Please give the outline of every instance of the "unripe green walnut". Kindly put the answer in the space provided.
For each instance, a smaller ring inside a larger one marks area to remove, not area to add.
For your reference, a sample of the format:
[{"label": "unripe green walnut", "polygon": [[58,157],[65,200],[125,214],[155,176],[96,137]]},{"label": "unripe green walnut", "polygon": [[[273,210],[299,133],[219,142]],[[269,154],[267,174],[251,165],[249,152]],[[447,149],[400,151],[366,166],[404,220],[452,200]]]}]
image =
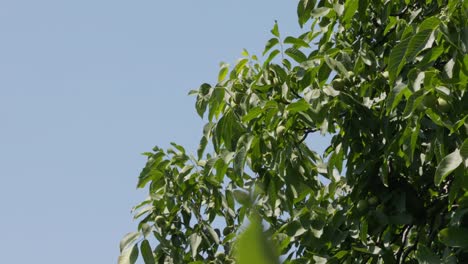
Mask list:
[{"label": "unripe green walnut", "polygon": [[276,128],[276,133],[278,137],[279,137],[283,136],[285,131],[285,127],[281,125]]},{"label": "unripe green walnut", "polygon": [[223,230],[223,235],[226,236],[230,234],[231,234],[232,231],[230,227],[225,227]]},{"label": "unripe green walnut", "polygon": [[432,94],[428,94],[424,97],[423,104],[423,105],[429,108],[433,108],[435,105],[437,101],[437,98]]},{"label": "unripe green walnut", "polygon": [[434,108],[436,102],[436,98],[435,96],[431,94],[426,94],[428,95],[425,95],[423,100],[422,101],[422,102],[417,105],[417,109],[420,111],[425,111],[427,107],[428,108]]},{"label": "unripe green walnut", "polygon": [[378,198],[374,196],[373,196],[368,199],[368,203],[373,206],[377,204],[378,202]]},{"label": "unripe green walnut", "polygon": [[437,100],[438,108],[443,112],[448,112],[450,110],[450,106],[446,100],[442,98],[438,98]]},{"label": "unripe green walnut", "polygon": [[342,90],[345,86],[345,81],[342,79],[338,78],[334,80],[333,80],[331,84],[332,84],[333,88],[337,90]]},{"label": "unripe green walnut", "polygon": [[368,206],[368,204],[367,200],[360,200],[357,205],[357,209],[361,212],[365,212],[363,211],[367,210]]},{"label": "unripe green walnut", "polygon": [[166,222],[163,216],[157,216],[155,219],[155,223],[159,226],[164,226]]}]

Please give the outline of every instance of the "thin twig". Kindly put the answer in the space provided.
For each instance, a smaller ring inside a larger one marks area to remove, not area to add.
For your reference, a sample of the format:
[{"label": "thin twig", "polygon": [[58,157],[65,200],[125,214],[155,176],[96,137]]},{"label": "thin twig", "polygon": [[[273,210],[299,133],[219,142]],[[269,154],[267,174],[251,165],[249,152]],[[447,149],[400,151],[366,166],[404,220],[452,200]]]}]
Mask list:
[{"label": "thin twig", "polygon": [[309,129],[305,130],[305,133],[303,137],[298,143],[300,144],[304,142],[308,135],[308,134],[313,133],[318,131],[318,129]]}]

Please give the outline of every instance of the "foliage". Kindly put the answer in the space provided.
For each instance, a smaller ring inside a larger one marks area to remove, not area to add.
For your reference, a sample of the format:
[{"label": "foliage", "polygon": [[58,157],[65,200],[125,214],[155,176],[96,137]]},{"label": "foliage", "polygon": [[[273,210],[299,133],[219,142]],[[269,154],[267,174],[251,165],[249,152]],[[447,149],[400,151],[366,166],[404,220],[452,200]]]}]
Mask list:
[{"label": "foliage", "polygon": [[[196,157],[187,154],[184,148],[176,144],[167,151],[156,147],[147,155],[148,161],[139,178],[138,188],[148,188],[149,198],[135,207],[136,217],[141,220],[138,232],[127,235],[122,241],[120,263],[134,263],[139,251],[146,263],[233,263],[236,255],[240,263],[246,263],[245,259],[270,258],[278,253],[284,263],[457,263],[468,263],[468,120],[468,54],[468,2],[461,0],[387,1],[351,0],[299,0],[298,19],[304,33],[299,36],[282,37],[276,22],[271,32],[273,36],[266,44],[263,61],[245,51],[234,67],[222,64],[216,85],[203,84],[196,92],[196,112],[207,120]],[[309,147],[306,138],[310,133],[320,133],[333,136],[330,145],[321,156]],[[148,241],[156,238],[152,249]],[[265,264],[277,261],[264,259]]]}]

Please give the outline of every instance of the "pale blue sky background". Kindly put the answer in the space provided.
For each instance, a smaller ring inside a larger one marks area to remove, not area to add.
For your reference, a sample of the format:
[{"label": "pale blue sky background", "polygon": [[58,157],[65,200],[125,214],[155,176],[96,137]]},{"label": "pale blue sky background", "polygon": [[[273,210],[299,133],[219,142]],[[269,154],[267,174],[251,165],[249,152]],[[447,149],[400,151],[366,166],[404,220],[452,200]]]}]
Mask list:
[{"label": "pale blue sky background", "polygon": [[148,0],[129,1],[117,0],[55,0],[0,0],[0,209],[0,263],[116,263],[118,255],[118,243],[124,234],[135,230],[137,224],[131,220],[130,208],[144,198],[144,192],[135,190],[137,177],[146,159],[139,154],[150,149],[155,145],[167,147],[172,140],[193,150],[197,145],[203,122],[195,113],[193,97],[186,96],[189,90],[198,88],[201,83],[216,81],[219,61],[234,63],[243,48],[259,55],[270,35],[269,31],[275,19],[279,20],[281,33],[294,35],[301,31],[296,22],[296,1],[278,0],[239,0],[235,1],[205,0],[166,1]]}]

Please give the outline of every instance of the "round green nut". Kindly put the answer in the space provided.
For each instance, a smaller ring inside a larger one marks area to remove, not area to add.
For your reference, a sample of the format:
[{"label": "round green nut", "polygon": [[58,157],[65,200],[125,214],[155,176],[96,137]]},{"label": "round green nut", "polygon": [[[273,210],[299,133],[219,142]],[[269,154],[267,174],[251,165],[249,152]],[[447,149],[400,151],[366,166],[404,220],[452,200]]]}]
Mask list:
[{"label": "round green nut", "polygon": [[433,108],[436,104],[437,100],[436,96],[430,93],[430,94],[425,95],[423,102],[423,105],[429,108]]},{"label": "round green nut", "polygon": [[334,80],[333,80],[331,84],[332,84],[333,88],[337,90],[342,90],[345,86],[345,81],[343,79],[339,78],[338,78]]},{"label": "round green nut", "polygon": [[283,136],[286,128],[283,126],[281,125],[276,128],[276,133],[279,137]]},{"label": "round green nut", "polygon": [[446,100],[442,98],[438,98],[437,100],[438,108],[443,112],[448,112],[450,110],[450,106]]},{"label": "round green nut", "polygon": [[223,230],[223,235],[226,236],[230,234],[231,234],[232,230],[230,227],[225,227]]},{"label": "round green nut", "polygon": [[373,196],[369,198],[368,201],[369,205],[372,205],[373,206],[377,204],[378,202],[378,198],[375,196]]},{"label": "round green nut", "polygon": [[157,216],[155,219],[155,223],[159,226],[164,226],[166,222],[165,218],[162,216]]},{"label": "round green nut", "polygon": [[363,211],[367,210],[369,204],[368,204],[367,200],[360,200],[357,205],[357,209],[361,212],[365,212]]}]

